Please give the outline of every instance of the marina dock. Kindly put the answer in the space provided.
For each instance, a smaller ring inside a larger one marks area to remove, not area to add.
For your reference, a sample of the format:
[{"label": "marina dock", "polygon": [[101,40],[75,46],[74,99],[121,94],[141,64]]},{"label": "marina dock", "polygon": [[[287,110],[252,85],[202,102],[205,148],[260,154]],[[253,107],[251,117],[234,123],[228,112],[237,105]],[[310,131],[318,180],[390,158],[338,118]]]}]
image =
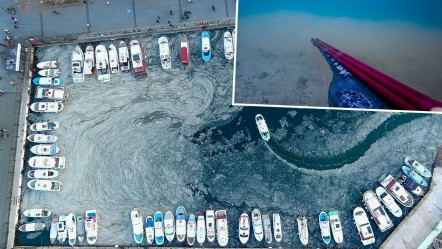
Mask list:
[{"label": "marina dock", "polygon": [[[383,243],[380,248],[382,249],[397,248],[428,248],[423,243],[432,232],[442,219],[442,147],[440,147],[437,153],[430,188],[427,194],[422,199],[405,218],[395,229]],[[430,243],[433,241],[430,238]]]}]

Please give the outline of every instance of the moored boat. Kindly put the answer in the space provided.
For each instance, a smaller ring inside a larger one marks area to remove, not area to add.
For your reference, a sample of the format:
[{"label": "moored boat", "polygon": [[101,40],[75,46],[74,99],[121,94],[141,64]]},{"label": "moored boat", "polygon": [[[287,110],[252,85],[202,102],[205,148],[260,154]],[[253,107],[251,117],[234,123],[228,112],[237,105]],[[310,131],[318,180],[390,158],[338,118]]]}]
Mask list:
[{"label": "moored boat", "polygon": [[138,40],[132,40],[130,43],[130,52],[132,64],[132,68],[133,74],[136,79],[143,79],[147,77],[147,67],[142,47]]},{"label": "moored boat", "polygon": [[209,32],[202,32],[201,38],[202,44],[202,56],[203,60],[207,62],[210,61],[212,54],[210,41],[210,37],[208,33]]},{"label": "moored boat", "polygon": [[228,231],[227,214],[226,210],[218,210],[215,212],[216,224],[216,228],[218,244],[222,247],[227,246],[229,237],[228,235]]},{"label": "moored boat", "polygon": [[204,243],[206,235],[206,226],[204,214],[205,213],[199,212],[197,216],[197,240],[200,245],[200,246]]},{"label": "moored boat", "polygon": [[404,188],[408,190],[412,193],[418,196],[424,196],[425,192],[422,187],[413,180],[410,178],[404,175],[402,175],[400,179],[398,181]]},{"label": "moored boat", "polygon": [[172,242],[175,236],[175,227],[174,222],[175,224],[173,213],[171,211],[167,211],[164,216],[164,221],[165,235],[166,239],[170,242]]},{"label": "moored boat", "polygon": [[248,242],[250,234],[250,222],[249,215],[245,212],[241,214],[239,221],[239,238],[240,242],[244,245]]},{"label": "moored boat", "polygon": [[61,245],[62,244],[66,241],[68,235],[67,234],[66,220],[66,216],[64,215],[60,215],[59,217],[59,221],[57,224],[57,233],[58,241]]},{"label": "moored boat", "polygon": [[206,210],[206,228],[207,238],[208,242],[213,242],[215,239],[215,217],[214,210]]},{"label": "moored boat", "polygon": [[28,182],[27,185],[30,189],[42,191],[60,191],[61,189],[61,182],[57,181],[45,180],[32,180]]},{"label": "moored boat", "polygon": [[116,45],[110,44],[109,47],[109,59],[110,73],[113,74],[118,73],[120,70],[120,65],[118,59],[118,52],[115,46]]},{"label": "moored boat", "polygon": [[393,223],[386,212],[373,191],[369,190],[367,190],[363,195],[363,199],[364,203],[371,215],[373,219],[381,231],[382,232],[383,232],[393,227]]},{"label": "moored boat", "polygon": [[37,63],[37,68],[42,69],[56,69],[58,66],[58,64],[56,60],[52,60],[54,61],[45,61]]},{"label": "moored boat", "polygon": [[268,214],[262,214],[263,225],[264,229],[264,237],[267,243],[270,244],[272,243],[272,238],[273,238],[272,234],[272,230],[271,225],[270,218]]},{"label": "moored boat", "polygon": [[194,246],[193,245],[195,241],[196,233],[196,220],[195,215],[191,214],[190,214],[188,219],[186,233],[187,231],[187,242],[190,246]]},{"label": "moored boat", "polygon": [[417,161],[410,157],[406,157],[405,160],[404,159],[406,165],[415,171],[422,176],[428,178],[432,176],[431,171],[430,172],[427,168]]},{"label": "moored boat", "polygon": [[30,167],[37,168],[44,168],[51,169],[49,168],[61,169],[65,168],[65,157],[59,157],[41,156],[34,156],[29,159],[28,163]]},{"label": "moored boat", "polygon": [[118,52],[119,58],[119,65],[122,72],[130,72],[130,64],[129,60],[130,60],[129,54],[129,50],[125,42],[124,41],[120,41],[119,44]]},{"label": "moored boat", "polygon": [[227,30],[224,34],[224,54],[226,58],[226,59],[230,60],[233,59],[234,55],[234,52],[233,41],[231,33],[228,31]]},{"label": "moored boat", "polygon": [[57,77],[59,76],[61,72],[57,69],[43,69],[38,72],[39,75],[47,77]]},{"label": "moored boat", "polygon": [[144,235],[143,226],[143,222],[141,214],[139,210],[135,208],[135,209],[132,210],[130,214],[131,218],[132,225],[133,231],[133,236],[136,243],[139,244],[143,241]]},{"label": "moored boat", "polygon": [[52,217],[50,231],[50,243],[54,245],[57,239],[58,230],[57,232],[58,219],[58,216],[56,214],[52,214]]},{"label": "moored boat", "polygon": [[31,147],[30,150],[33,153],[37,155],[54,155],[58,153],[59,152],[59,148],[57,146],[53,145],[47,145],[39,144],[41,145],[36,145]]},{"label": "moored boat", "polygon": [[68,97],[68,93],[61,87],[57,88],[53,88],[45,87],[38,86],[35,93],[35,98],[37,99],[48,100],[63,101],[67,99]]},{"label": "moored boat", "polygon": [[340,220],[339,213],[338,211],[332,211],[328,213],[329,217],[329,221],[333,237],[334,241],[339,244],[343,242],[343,234],[342,225]]},{"label": "moored boat", "polygon": [[371,226],[368,218],[363,208],[360,207],[356,207],[353,211],[353,217],[355,224],[357,230],[361,241],[364,246],[367,245],[373,244],[375,241],[374,233]]},{"label": "moored boat", "polygon": [[414,170],[409,167],[405,166],[402,166],[402,171],[410,178],[420,185],[424,187],[427,187],[428,185],[427,181],[420,175],[414,171]]},{"label": "moored boat", "polygon": [[55,121],[51,121],[53,122],[45,122],[35,123],[30,126],[31,131],[47,131],[54,130],[59,128],[59,122]]},{"label": "moored boat", "polygon": [[110,81],[110,77],[109,60],[108,53],[106,47],[103,45],[97,45],[95,49],[95,55],[96,65],[97,77],[99,81],[104,82],[108,82]]},{"label": "moored boat", "polygon": [[319,223],[321,234],[322,240],[325,242],[323,243],[329,244],[331,240],[330,227],[329,217],[326,212],[321,212],[319,215]]},{"label": "moored boat", "polygon": [[186,236],[186,209],[182,206],[178,206],[176,210],[176,234],[178,242],[182,242],[185,240]]},{"label": "moored boat", "polygon": [[52,215],[51,211],[47,209],[27,209],[29,210],[25,210],[23,213],[24,216],[34,218],[41,218],[48,217]]},{"label": "moored boat", "polygon": [[261,114],[257,114],[255,117],[256,125],[257,123],[258,130],[263,140],[267,141],[270,139],[270,135],[269,130],[266,123],[264,118]]},{"label": "moored boat", "polygon": [[77,238],[77,229],[76,218],[74,214],[72,213],[71,213],[67,216],[66,217],[66,224],[68,235],[68,241],[71,246],[75,245]]},{"label": "moored boat", "polygon": [[55,87],[60,86],[62,85],[62,81],[60,78],[48,77],[35,77],[32,81],[34,85],[40,86],[44,86]]},{"label": "moored boat", "polygon": [[92,45],[88,45],[86,48],[84,56],[84,74],[87,76],[91,76],[94,74],[95,64],[95,59],[94,48]]},{"label": "moored boat", "polygon": [[273,216],[273,229],[274,237],[277,242],[281,242],[282,238],[282,228],[281,219],[279,213],[274,213]]},{"label": "moored boat", "polygon": [[95,244],[97,239],[98,231],[98,222],[97,211],[95,210],[87,210],[85,213],[85,229],[87,241],[89,245]]},{"label": "moored boat", "polygon": [[306,217],[304,215],[300,215],[297,217],[298,233],[301,242],[303,245],[307,245],[309,241],[309,238],[308,225]]},{"label": "moored boat", "polygon": [[32,134],[27,137],[27,139],[29,142],[38,143],[54,143],[58,140],[57,136],[53,135],[37,134]]},{"label": "moored boat", "polygon": [[64,106],[62,103],[56,102],[36,102],[32,104],[31,103],[30,109],[35,112],[36,112],[57,113],[63,110]]},{"label": "moored boat", "polygon": [[84,82],[84,54],[82,50],[79,46],[77,46],[73,49],[72,54],[71,62],[72,64],[72,74],[73,82],[77,83],[78,82]]},{"label": "moored boat", "polygon": [[40,222],[38,223],[29,223],[22,225],[19,227],[19,231],[24,232],[30,232],[41,231],[45,228],[45,224]]},{"label": "moored boat", "polygon": [[32,170],[27,173],[27,176],[32,179],[49,179],[58,177],[58,171],[54,169],[38,169],[36,170]]},{"label": "moored boat", "polygon": [[159,47],[159,52],[161,64],[164,70],[165,69],[170,69],[171,67],[171,62],[170,49],[167,37],[161,36],[158,41]]},{"label": "moored boat", "polygon": [[154,240],[154,221],[151,215],[146,217],[145,228],[146,240],[148,244],[152,244]]},{"label": "moored boat", "polygon": [[398,183],[391,175],[387,174],[383,174],[378,180],[381,186],[382,186],[401,204],[406,207],[410,207],[413,205],[414,201],[412,196],[405,190],[403,186]]},{"label": "moored boat", "polygon": [[181,63],[185,65],[189,65],[190,63],[190,53],[189,42],[186,36],[186,35],[183,34],[181,37],[180,48],[180,59]]},{"label": "moored boat", "polygon": [[402,211],[398,204],[397,204],[392,196],[382,187],[377,187],[375,191],[377,196],[392,214],[396,217],[401,217],[402,215]]},{"label": "moored boat", "polygon": [[164,235],[163,220],[163,216],[161,212],[157,211],[154,215],[154,227],[155,231],[154,233],[155,237],[155,241],[157,245],[162,245],[164,242]]},{"label": "moored boat", "polygon": [[85,225],[83,216],[79,215],[78,217],[77,215],[77,223],[76,221],[77,227],[77,234],[79,242],[82,242],[84,240],[85,234]]},{"label": "moored boat", "polygon": [[263,231],[262,219],[260,211],[258,209],[254,209],[252,212],[252,221],[254,236],[255,238],[258,242],[262,240],[264,236]]}]

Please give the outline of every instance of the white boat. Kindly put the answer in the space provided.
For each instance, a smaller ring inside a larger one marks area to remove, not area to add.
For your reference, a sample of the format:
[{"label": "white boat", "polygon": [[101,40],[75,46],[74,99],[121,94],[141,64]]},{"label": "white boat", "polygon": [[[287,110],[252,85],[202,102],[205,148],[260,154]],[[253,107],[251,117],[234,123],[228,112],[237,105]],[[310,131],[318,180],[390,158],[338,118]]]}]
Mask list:
[{"label": "white boat", "polygon": [[189,218],[187,224],[187,230],[186,228],[187,234],[187,242],[190,246],[194,246],[193,245],[195,241],[196,233],[196,220],[195,215],[191,214],[190,213]]},{"label": "white boat", "polygon": [[410,207],[414,204],[414,200],[410,193],[409,194],[402,185],[394,179],[391,175],[387,174],[383,174],[378,180],[378,181],[382,187],[383,186],[386,190],[388,192],[401,204],[406,207]]},{"label": "white boat", "polygon": [[51,211],[46,209],[27,209],[29,210],[25,210],[23,213],[24,216],[34,218],[42,218],[51,216]]},{"label": "white boat", "polygon": [[62,72],[57,69],[43,69],[38,72],[39,75],[49,77],[58,77],[60,74]]},{"label": "white boat", "polygon": [[38,143],[54,143],[58,140],[57,136],[53,135],[38,134],[28,135],[27,139],[29,142]]},{"label": "white boat", "polygon": [[39,86],[54,87],[61,86],[63,82],[60,78],[46,77],[37,77],[32,80],[33,84]]},{"label": "white boat", "polygon": [[146,59],[148,59],[144,57],[143,49],[141,45],[138,40],[132,40],[130,43],[130,52],[132,64],[132,68],[133,74],[136,79],[143,79],[147,77],[147,70]]},{"label": "white boat", "polygon": [[34,145],[36,146],[32,146],[30,149],[31,152],[37,155],[54,155],[58,153],[59,152],[59,148],[57,146],[53,145]]},{"label": "white boat", "polygon": [[206,228],[207,238],[208,242],[213,242],[215,239],[215,217],[214,210],[206,210]]},{"label": "white boat", "polygon": [[19,227],[19,231],[24,232],[29,232],[42,231],[45,227],[45,225],[46,224],[38,222],[40,223],[29,223],[22,225]]},{"label": "white boat", "polygon": [[171,63],[170,48],[169,46],[167,37],[163,37],[160,37],[158,41],[159,47],[159,51],[161,64],[164,69],[170,69],[171,67]]},{"label": "white boat", "polygon": [[427,168],[417,161],[410,157],[406,157],[405,160],[404,159],[406,165],[422,176],[428,178],[432,176],[431,171],[430,172]]},{"label": "white boat", "polygon": [[152,244],[155,238],[154,232],[155,234],[154,225],[154,221],[152,216],[147,216],[146,219],[145,225],[145,229],[146,241],[148,245]]},{"label": "white boat", "polygon": [[186,238],[186,211],[184,207],[182,206],[178,206],[176,210],[175,216],[176,220],[176,235],[178,242],[183,242]]},{"label": "white boat", "polygon": [[28,163],[30,167],[35,168],[44,168],[49,169],[53,168],[58,169],[64,169],[65,167],[65,157],[60,157],[40,156],[34,156],[29,159]]},{"label": "white boat", "polygon": [[28,182],[27,185],[30,189],[42,191],[60,191],[61,189],[61,182],[57,181],[45,180],[32,180]]},{"label": "white boat", "polygon": [[235,28],[232,32],[232,38],[234,49],[235,51],[236,49],[236,45],[237,47],[236,40],[236,30]]},{"label": "white boat", "polygon": [[58,220],[58,216],[56,214],[52,214],[52,217],[50,231],[50,240],[51,244],[55,244],[55,243],[57,239],[57,235],[58,231],[57,230]]},{"label": "white boat", "polygon": [[130,64],[129,60],[130,60],[128,47],[124,41],[120,41],[119,44],[118,52],[119,58],[119,66],[122,72],[130,72]]},{"label": "white boat", "polygon": [[279,213],[274,213],[273,216],[273,229],[274,237],[277,242],[281,242],[282,238],[282,228],[281,219]]},{"label": "white boat", "polygon": [[164,242],[164,231],[163,216],[161,212],[157,211],[154,215],[154,225],[155,233],[154,231],[155,237],[155,241],[157,245],[162,245]]},{"label": "white boat", "polygon": [[200,245],[200,246],[204,243],[206,235],[206,230],[205,228],[206,226],[204,214],[201,212],[199,212],[197,216],[197,240]]},{"label": "white boat", "polygon": [[67,100],[68,96],[67,90],[66,92],[63,87],[54,88],[48,87],[44,87],[38,86],[35,93],[35,99],[44,100],[48,100],[63,101]]},{"label": "white boat", "polygon": [[182,34],[181,38],[180,47],[180,60],[183,65],[190,65],[190,53],[189,42],[186,36],[187,35]]},{"label": "white boat", "polygon": [[36,170],[32,170],[27,173],[27,176],[32,179],[50,179],[58,177],[58,171],[54,169],[38,169]]},{"label": "white boat", "polygon": [[97,211],[95,210],[87,210],[85,214],[85,228],[87,241],[89,245],[95,244],[97,239],[98,231],[98,222]]},{"label": "white boat", "polygon": [[54,61],[48,61],[40,62],[37,64],[37,68],[42,69],[56,69],[58,66],[58,64],[56,60]]},{"label": "white boat", "polygon": [[262,219],[260,211],[258,209],[254,209],[252,212],[252,221],[254,236],[255,238],[258,242],[262,240],[264,236],[263,231]]},{"label": "white boat", "polygon": [[109,82],[110,80],[110,76],[109,59],[107,50],[105,46],[103,45],[98,45],[95,49],[96,68],[98,80],[102,82]]},{"label": "white boat", "polygon": [[120,71],[120,67],[118,59],[118,52],[116,48],[113,44],[110,44],[109,47],[109,62],[110,70],[111,74],[114,74],[119,72]]},{"label": "white boat", "polygon": [[79,242],[82,242],[84,239],[86,233],[85,230],[85,225],[83,216],[79,215],[78,217],[77,215],[77,223],[76,221],[77,227],[77,234]]},{"label": "white boat", "polygon": [[164,216],[164,221],[165,235],[166,239],[170,242],[172,242],[175,236],[175,227],[174,222],[175,224],[173,213],[171,211],[167,211]]},{"label": "white boat", "polygon": [[57,113],[63,110],[64,106],[62,103],[56,102],[36,102],[31,104],[30,109],[35,112],[36,112]]},{"label": "white boat", "polygon": [[255,117],[256,125],[257,123],[258,130],[263,140],[267,141],[270,139],[270,135],[269,130],[266,123],[264,118],[261,114],[257,114]]},{"label": "white boat", "polygon": [[306,217],[303,215],[301,215],[297,217],[298,233],[300,240],[303,245],[307,245],[309,241],[309,238],[308,225]]},{"label": "white boat", "polygon": [[223,247],[226,246],[227,246],[229,237],[228,236],[228,231],[227,214],[226,210],[218,210],[215,212],[216,224],[217,238],[219,246]]},{"label": "white boat", "polygon": [[329,217],[326,212],[321,212],[319,216],[319,223],[321,234],[322,240],[325,242],[323,243],[329,244],[331,240],[330,227]]},{"label": "white boat", "polygon": [[131,219],[133,231],[133,236],[136,243],[138,244],[142,243],[144,236],[143,224],[143,220],[141,214],[138,209],[137,210],[136,208],[131,211]]},{"label": "white boat", "polygon": [[68,235],[68,241],[71,246],[75,245],[77,238],[77,229],[76,218],[74,214],[72,213],[71,213],[67,216],[66,217],[66,224]]},{"label": "white boat", "polygon": [[363,208],[359,207],[356,207],[353,211],[353,218],[355,222],[355,225],[359,235],[361,241],[364,246],[372,244],[375,242],[374,232],[373,231],[368,218]]},{"label": "white boat", "polygon": [[342,225],[340,220],[339,213],[338,211],[332,211],[328,213],[329,217],[330,225],[333,237],[334,241],[339,244],[343,242],[343,234]]},{"label": "white boat", "polygon": [[84,74],[87,76],[92,76],[94,72],[95,66],[95,58],[94,49],[92,45],[88,45],[86,48],[84,56]]},{"label": "white boat", "polygon": [[395,201],[393,197],[382,187],[377,187],[375,191],[377,196],[392,214],[396,217],[401,217],[403,213],[402,212],[401,208],[399,206]]},{"label": "white boat", "polygon": [[66,221],[66,216],[64,215],[60,215],[59,217],[59,221],[57,224],[57,232],[58,242],[61,244],[63,244],[66,240],[68,236],[67,232]]},{"label": "white boat", "polygon": [[80,82],[84,82],[84,54],[82,50],[79,46],[77,46],[73,49],[71,61],[72,63],[72,74],[73,82],[75,83]]},{"label": "white boat", "polygon": [[226,59],[230,60],[233,59],[234,55],[234,52],[233,41],[231,33],[228,31],[227,30],[224,34],[224,54],[226,58]]},{"label": "white boat", "polygon": [[383,232],[393,227],[393,223],[384,209],[379,200],[373,191],[369,190],[368,190],[363,194],[363,198],[364,204],[367,208],[371,215],[373,219],[381,231],[382,232]]},{"label": "white boat", "polygon": [[51,121],[53,122],[45,122],[35,123],[30,126],[31,131],[47,131],[54,130],[59,128],[59,122],[55,121]]},{"label": "white boat", "polygon": [[272,243],[273,239],[272,232],[272,228],[270,218],[268,214],[262,214],[263,225],[264,229],[264,237],[267,243],[270,244]]},{"label": "white boat", "polygon": [[239,238],[240,242],[244,245],[248,242],[250,234],[250,222],[249,215],[245,212],[241,214],[239,221]]}]

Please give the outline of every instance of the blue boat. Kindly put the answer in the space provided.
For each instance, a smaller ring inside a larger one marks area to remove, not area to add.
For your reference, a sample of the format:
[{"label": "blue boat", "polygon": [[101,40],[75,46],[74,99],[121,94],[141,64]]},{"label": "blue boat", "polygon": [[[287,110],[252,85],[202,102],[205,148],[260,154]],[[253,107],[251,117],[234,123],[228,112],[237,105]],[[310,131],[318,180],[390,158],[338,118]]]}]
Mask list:
[{"label": "blue boat", "polygon": [[154,240],[154,221],[151,215],[146,218],[145,226],[145,230],[146,238],[148,244],[152,244]]},{"label": "blue boat", "polygon": [[182,206],[178,206],[176,210],[176,231],[177,239],[179,242],[183,242],[185,240],[186,236],[186,209]]},{"label": "blue boat", "polygon": [[155,237],[155,241],[157,245],[162,245],[164,242],[164,237],[163,218],[163,214],[159,211],[157,211],[154,215],[154,225],[155,233],[154,231]]},{"label": "blue boat", "polygon": [[210,61],[212,54],[211,52],[210,37],[208,33],[209,32],[202,32],[201,38],[202,40],[202,56],[203,60],[207,62]]},{"label": "blue boat", "polygon": [[321,234],[323,241],[327,244],[329,244],[331,240],[330,227],[329,221],[329,217],[325,212],[321,212],[319,215],[319,222]]},{"label": "blue boat", "polygon": [[402,166],[402,171],[409,177],[414,181],[420,185],[426,187],[428,186],[428,183],[417,173],[409,167],[407,166]]},{"label": "blue boat", "polygon": [[44,77],[37,77],[33,79],[33,84],[39,86],[49,86],[51,87],[60,86],[62,85],[62,81],[60,78]]}]

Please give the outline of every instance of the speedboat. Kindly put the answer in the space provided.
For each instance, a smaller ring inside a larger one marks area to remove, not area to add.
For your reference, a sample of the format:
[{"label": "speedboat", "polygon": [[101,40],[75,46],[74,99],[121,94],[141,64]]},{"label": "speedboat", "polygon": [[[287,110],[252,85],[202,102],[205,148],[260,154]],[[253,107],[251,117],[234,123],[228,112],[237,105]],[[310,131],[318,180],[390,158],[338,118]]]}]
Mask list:
[{"label": "speedboat", "polygon": [[136,243],[139,244],[143,241],[144,234],[143,227],[143,222],[141,214],[138,209],[137,210],[136,208],[131,211],[131,219],[133,231],[133,236],[134,238]]},{"label": "speedboat", "polygon": [[420,185],[424,187],[427,187],[428,185],[427,181],[420,175],[414,171],[414,170],[409,167],[405,166],[402,166],[402,171],[410,178]]},{"label": "speedboat", "polygon": [[87,241],[89,245],[95,244],[97,239],[98,231],[98,222],[97,211],[95,210],[87,210],[85,214],[85,229]]},{"label": "speedboat", "polygon": [[258,209],[254,209],[252,212],[252,222],[254,235],[255,239],[259,242],[262,241],[263,237],[264,237],[263,232],[262,218],[261,215],[260,211]]},{"label": "speedboat", "polygon": [[49,169],[51,168],[60,169],[64,169],[65,167],[65,157],[60,157],[40,156],[34,156],[29,159],[28,163],[30,167],[35,168],[45,168]]},{"label": "speedboat", "polygon": [[66,223],[66,216],[64,215],[60,215],[59,217],[59,221],[57,225],[57,232],[58,242],[61,244],[63,244],[67,238],[68,237]]},{"label": "speedboat", "polygon": [[227,214],[226,210],[218,210],[215,212],[216,222],[216,227],[218,244],[222,247],[227,246],[229,237],[228,236],[228,231]]},{"label": "speedboat", "polygon": [[45,224],[40,222],[38,223],[29,223],[22,225],[19,227],[19,231],[24,232],[30,232],[41,231],[45,228]]},{"label": "speedboat", "polygon": [[84,240],[85,234],[85,225],[83,216],[79,215],[78,217],[77,215],[77,223],[76,221],[77,227],[77,234],[79,242],[82,242]]},{"label": "speedboat", "polygon": [[52,217],[50,231],[50,240],[51,244],[55,244],[55,243],[57,239],[57,234],[58,216],[56,214],[52,214]]},{"label": "speedboat", "polygon": [[66,218],[66,223],[68,235],[68,241],[71,246],[75,245],[77,237],[77,231],[76,216],[72,213],[70,213]]},{"label": "speedboat", "polygon": [[270,139],[270,135],[269,130],[266,123],[264,118],[261,114],[257,114],[255,117],[256,125],[257,123],[258,130],[263,140],[267,141]]},{"label": "speedboat", "polygon": [[53,135],[38,134],[28,135],[27,139],[29,142],[38,143],[54,143],[58,140],[57,136]]},{"label": "speedboat", "polygon": [[206,231],[205,226],[206,228],[204,213],[200,212],[199,212],[197,216],[197,240],[200,245],[200,246],[204,243],[206,235]]},{"label": "speedboat", "polygon": [[25,210],[23,213],[24,216],[32,218],[42,218],[51,216],[51,211],[46,209],[27,209],[29,210]]},{"label": "speedboat", "polygon": [[281,219],[279,213],[274,213],[273,216],[273,229],[274,237],[277,242],[281,242],[282,238],[282,230]]},{"label": "speedboat", "polygon": [[172,242],[175,236],[174,216],[172,212],[171,211],[167,211],[164,216],[164,220],[165,234],[166,239],[170,242]]},{"label": "speedboat", "polygon": [[108,82],[110,81],[110,77],[109,60],[108,53],[106,47],[103,45],[98,45],[95,49],[96,64],[97,76],[98,80],[102,82]]},{"label": "speedboat", "polygon": [[159,47],[159,51],[161,64],[164,69],[170,69],[171,67],[171,63],[170,48],[169,46],[167,37],[161,36],[158,41]]},{"label": "speedboat", "polygon": [[179,242],[183,242],[185,240],[186,236],[186,211],[184,207],[182,206],[178,206],[176,210],[176,233],[177,239]]},{"label": "speedboat", "polygon": [[32,147],[31,146],[30,151],[33,153],[37,155],[54,155],[58,153],[59,152],[59,148],[57,146],[53,145],[36,145]]},{"label": "speedboat", "polygon": [[321,234],[322,240],[325,242],[323,243],[329,244],[331,240],[330,227],[329,217],[326,212],[321,212],[319,215],[319,223]]},{"label": "speedboat", "polygon": [[264,229],[264,236],[267,243],[270,244],[272,243],[272,229],[269,215],[267,214],[262,214],[263,225]]},{"label": "speedboat", "polygon": [[164,242],[164,237],[163,220],[163,216],[161,212],[159,211],[157,211],[154,215],[154,227],[155,231],[154,233],[155,237],[155,241],[157,245],[162,245]]},{"label": "speedboat", "polygon": [[373,191],[369,190],[368,190],[363,194],[363,198],[364,204],[367,208],[371,215],[373,219],[381,231],[382,232],[383,232],[393,227],[393,223],[386,212]]},{"label": "speedboat", "polygon": [[84,69],[83,71],[84,65],[84,54],[82,50],[79,46],[77,46],[73,49],[72,56],[72,60],[71,58],[72,66],[72,74],[73,82],[76,83],[80,82],[84,82]]},{"label": "speedboat", "polygon": [[189,42],[186,36],[184,34],[181,36],[180,49],[180,59],[181,63],[185,65],[189,65],[190,63],[190,55]]},{"label": "speedboat", "polygon": [[338,211],[332,211],[328,213],[329,217],[332,234],[335,241],[335,242],[339,244],[343,242],[343,234],[342,227]]},{"label": "speedboat", "polygon": [[91,76],[94,74],[95,64],[95,56],[94,49],[92,45],[88,45],[86,48],[84,56],[84,74],[87,76]]},{"label": "speedboat", "polygon": [[62,81],[60,78],[48,77],[37,77],[32,80],[32,81],[34,85],[40,86],[44,86],[55,87],[60,86],[62,85]]},{"label": "speedboat", "polygon": [[232,34],[232,40],[234,48],[235,51],[236,49],[236,44],[237,46],[236,41],[236,29],[233,29]]},{"label": "speedboat", "polygon": [[35,98],[37,99],[48,100],[63,101],[67,100],[68,96],[68,93],[61,87],[57,88],[53,88],[45,87],[38,86],[35,93]]},{"label": "speedboat", "polygon": [[245,212],[241,214],[239,222],[239,238],[240,242],[244,245],[248,242],[250,233],[250,222],[249,215]]},{"label": "speedboat", "polygon": [[32,104],[31,103],[30,109],[35,112],[36,112],[57,113],[63,110],[64,106],[62,103],[56,102],[36,102]]},{"label": "speedboat", "polygon": [[303,245],[307,245],[309,241],[309,238],[308,225],[306,217],[303,215],[301,215],[297,217],[298,233],[300,240]]},{"label": "speedboat", "polygon": [[428,178],[432,176],[431,172],[424,166],[422,164],[410,157],[406,157],[405,160],[404,159],[406,165],[422,176]]},{"label": "speedboat", "polygon": [[391,175],[383,174],[378,180],[381,186],[382,186],[401,204],[406,207],[410,207],[412,206],[414,202],[413,198],[410,193],[407,192],[402,185],[399,184]]},{"label": "speedboat", "polygon": [[145,224],[145,228],[146,240],[148,244],[152,244],[154,240],[154,221],[152,217],[153,216],[147,216]]},{"label": "speedboat", "polygon": [[45,62],[40,62],[37,64],[37,68],[42,69],[55,69],[59,66],[58,65],[57,61],[43,61]]},{"label": "speedboat", "polygon": [[118,59],[118,52],[116,48],[113,44],[110,44],[109,47],[109,60],[110,70],[111,74],[114,74],[119,72],[120,70],[120,65]]},{"label": "speedboat", "polygon": [[369,245],[375,243],[375,240],[374,233],[371,226],[368,218],[363,208],[359,207],[356,207],[353,211],[353,218],[361,241],[364,246]]},{"label": "speedboat", "polygon": [[119,44],[118,52],[119,58],[119,65],[122,72],[130,72],[130,64],[129,60],[130,60],[129,54],[129,50],[125,42],[124,41],[120,41]]},{"label": "speedboat", "polygon": [[404,188],[408,190],[412,193],[418,196],[424,196],[425,192],[422,187],[413,180],[410,178],[404,175],[402,175],[400,179],[398,181]]},{"label": "speedboat", "polygon": [[207,62],[210,61],[212,54],[211,50],[210,37],[208,33],[209,32],[202,32],[201,38],[202,42],[202,56],[203,60]]},{"label": "speedboat", "polygon": [[61,182],[57,181],[45,180],[32,180],[28,182],[27,185],[30,189],[42,191],[60,191],[61,189]]},{"label": "speedboat", "polygon": [[132,68],[133,74],[136,79],[143,79],[147,77],[147,67],[142,47],[138,40],[132,40],[130,43],[130,52],[132,64]]},{"label": "speedboat", "polygon": [[43,122],[32,124],[30,127],[31,131],[47,131],[54,130],[59,128],[59,122],[55,121],[51,122]]},{"label": "speedboat", "polygon": [[27,173],[27,176],[32,179],[49,179],[58,177],[58,171],[54,169],[39,169],[37,170],[32,170]]},{"label": "speedboat", "polygon": [[38,72],[39,75],[47,77],[57,77],[59,76],[61,72],[57,69],[43,69]]},{"label": "speedboat", "polygon": [[215,239],[215,218],[214,211],[212,210],[206,210],[206,230],[208,242],[213,242]]},{"label": "speedboat", "polygon": [[377,196],[392,214],[396,217],[401,217],[403,213],[402,212],[401,208],[399,206],[395,201],[393,197],[382,187],[377,187],[375,191]]},{"label": "speedboat", "polygon": [[233,59],[234,55],[234,52],[233,41],[231,33],[228,31],[227,30],[224,34],[224,54],[226,58],[226,59],[230,60]]},{"label": "speedboat", "polygon": [[187,224],[187,243],[191,246],[194,244],[196,235],[196,220],[195,215],[191,214],[190,213],[189,218]]}]

